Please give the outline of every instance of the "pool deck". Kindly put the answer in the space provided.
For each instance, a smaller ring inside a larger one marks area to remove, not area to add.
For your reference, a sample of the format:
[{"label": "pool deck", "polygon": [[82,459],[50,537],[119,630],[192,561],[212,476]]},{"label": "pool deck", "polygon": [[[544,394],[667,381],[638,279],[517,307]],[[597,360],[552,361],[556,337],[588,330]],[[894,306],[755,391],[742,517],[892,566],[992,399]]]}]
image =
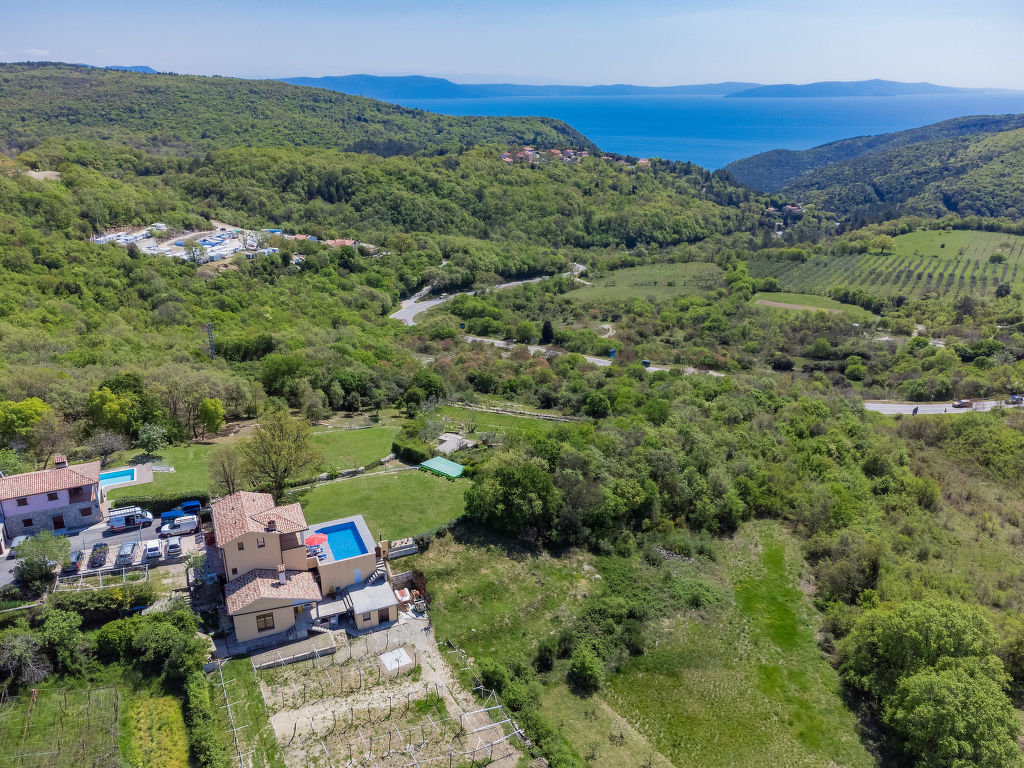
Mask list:
[{"label": "pool deck", "polygon": [[327,521],[315,525],[306,536],[327,531],[332,528],[348,524],[353,524],[366,552],[354,553],[339,559],[335,557],[329,541],[324,543],[323,550],[328,556],[324,559],[319,561],[320,566],[374,553],[376,544],[361,514],[349,517]]},{"label": "pool deck", "polygon": [[121,481],[108,484],[101,482],[104,493],[108,492],[112,489],[149,483],[153,482],[153,470],[151,462],[131,467],[120,467],[108,469],[100,474],[105,474],[133,469],[135,474],[132,480]]}]

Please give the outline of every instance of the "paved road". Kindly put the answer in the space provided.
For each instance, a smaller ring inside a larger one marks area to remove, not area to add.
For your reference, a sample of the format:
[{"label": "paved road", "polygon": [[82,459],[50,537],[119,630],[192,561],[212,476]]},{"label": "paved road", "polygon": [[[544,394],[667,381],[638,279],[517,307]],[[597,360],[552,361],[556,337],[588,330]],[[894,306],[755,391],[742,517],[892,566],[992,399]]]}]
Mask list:
[{"label": "paved road", "polygon": [[[393,313],[389,318],[399,320],[407,326],[415,326],[415,317],[433,307],[446,302],[459,295],[474,295],[476,291],[469,291],[447,295],[433,299],[421,300],[432,290],[433,286],[428,286],[401,302],[400,309]],[[508,282],[494,286],[491,290],[504,290],[520,286],[529,283],[539,282],[548,278],[548,276]],[[573,263],[570,270],[560,276],[571,277],[579,274],[585,270],[585,266],[577,263]]]},{"label": "paved road", "polygon": [[920,415],[968,413],[974,411],[988,411],[1004,402],[996,400],[988,400],[984,401],[976,401],[971,408],[953,408],[951,402],[931,403],[907,403],[888,401],[864,401],[865,409],[889,415],[903,414],[912,415],[915,408]]}]

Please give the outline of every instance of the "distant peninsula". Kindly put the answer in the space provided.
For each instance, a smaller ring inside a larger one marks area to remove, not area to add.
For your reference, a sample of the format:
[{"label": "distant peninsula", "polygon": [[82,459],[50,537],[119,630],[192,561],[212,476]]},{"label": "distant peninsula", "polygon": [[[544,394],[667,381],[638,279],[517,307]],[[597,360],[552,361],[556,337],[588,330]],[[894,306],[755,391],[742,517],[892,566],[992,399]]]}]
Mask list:
[{"label": "distant peninsula", "polygon": [[941,95],[994,92],[995,89],[962,88],[942,86],[926,82],[908,83],[877,79],[859,81],[826,81],[803,84],[762,85],[725,94],[728,97],[741,98],[811,98],[834,97],[875,97],[921,95]]}]

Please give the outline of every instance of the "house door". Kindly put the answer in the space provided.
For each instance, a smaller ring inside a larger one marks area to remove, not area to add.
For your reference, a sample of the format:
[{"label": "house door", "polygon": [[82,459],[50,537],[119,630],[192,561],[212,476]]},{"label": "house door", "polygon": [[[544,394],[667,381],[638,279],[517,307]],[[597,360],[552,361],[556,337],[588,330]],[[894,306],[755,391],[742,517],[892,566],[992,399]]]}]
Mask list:
[{"label": "house door", "polygon": [[62,529],[65,527],[64,518],[62,515],[56,515],[51,518],[54,529]]},{"label": "house door", "polygon": [[354,568],[354,583],[361,583],[362,581],[361,568]]},{"label": "house door", "polygon": [[378,614],[378,623],[385,623],[390,621],[389,609],[385,608],[383,609],[379,609]]}]

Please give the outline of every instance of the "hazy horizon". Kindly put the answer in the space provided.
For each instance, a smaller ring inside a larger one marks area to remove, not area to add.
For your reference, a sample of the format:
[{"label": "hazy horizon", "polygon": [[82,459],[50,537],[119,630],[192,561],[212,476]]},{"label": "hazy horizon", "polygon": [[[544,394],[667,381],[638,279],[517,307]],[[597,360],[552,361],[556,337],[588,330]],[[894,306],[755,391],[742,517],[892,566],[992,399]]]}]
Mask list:
[{"label": "hazy horizon", "polygon": [[899,4],[865,0],[852,9],[827,7],[804,0],[776,8],[748,0],[726,0],[711,8],[705,3],[638,0],[628,6],[608,0],[569,0],[555,4],[526,0],[512,6],[488,0],[442,2],[429,7],[411,0],[341,6],[319,0],[307,0],[283,7],[265,0],[228,0],[215,4],[185,0],[172,6],[150,0],[104,2],[102,15],[91,5],[55,0],[9,9],[5,21],[19,33],[0,42],[0,61],[45,60],[108,66],[148,65],[160,71],[255,78],[314,77],[347,74],[390,76],[423,75],[465,83],[509,83],[543,85],[594,85],[621,84],[663,86],[735,81],[770,84],[881,79],[978,88],[1024,89],[1024,49],[1017,44],[1024,31],[1024,20],[1015,1],[995,0],[973,4],[912,0]]}]

